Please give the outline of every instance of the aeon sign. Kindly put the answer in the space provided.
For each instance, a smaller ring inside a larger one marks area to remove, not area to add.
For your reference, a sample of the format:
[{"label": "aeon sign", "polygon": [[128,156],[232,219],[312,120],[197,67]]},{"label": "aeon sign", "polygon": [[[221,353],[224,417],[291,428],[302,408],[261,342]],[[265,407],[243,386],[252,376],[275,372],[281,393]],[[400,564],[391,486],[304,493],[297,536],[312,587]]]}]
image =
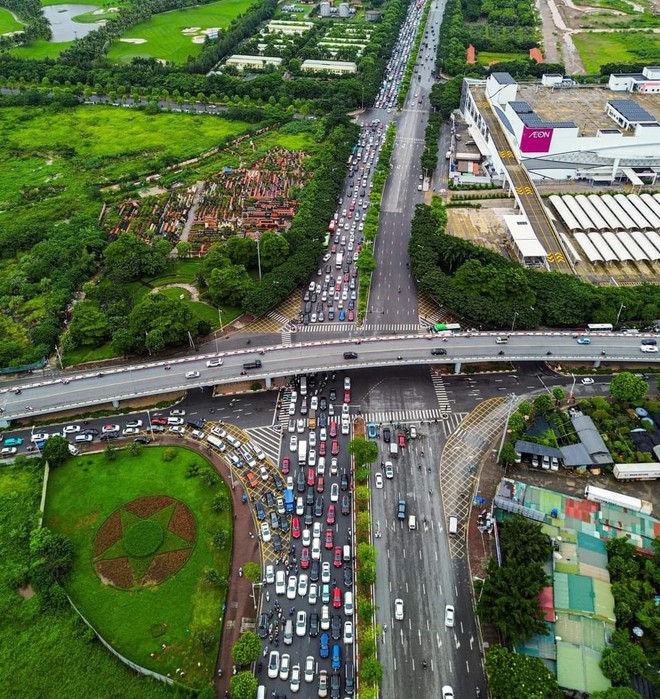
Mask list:
[{"label": "aeon sign", "polygon": [[520,144],[520,149],[522,153],[547,153],[550,149],[553,133],[553,128],[536,128],[524,127]]}]

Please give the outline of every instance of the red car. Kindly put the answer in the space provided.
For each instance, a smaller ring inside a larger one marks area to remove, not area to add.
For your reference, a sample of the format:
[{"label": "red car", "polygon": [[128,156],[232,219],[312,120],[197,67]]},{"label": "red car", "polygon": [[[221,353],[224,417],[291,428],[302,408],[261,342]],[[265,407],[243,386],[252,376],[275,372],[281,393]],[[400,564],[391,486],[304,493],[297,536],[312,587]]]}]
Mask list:
[{"label": "red car", "polygon": [[330,252],[333,254],[335,254],[337,250],[337,246],[334,244],[333,244],[330,249]]},{"label": "red car", "polygon": [[318,449],[319,456],[325,456],[326,454],[326,441],[324,440],[325,441],[320,441],[319,446],[319,451]]},{"label": "red car", "polygon": [[337,424],[335,421],[331,421],[333,422],[330,422],[329,432],[329,436],[333,438],[337,436]]},{"label": "red car", "polygon": [[325,541],[324,545],[327,550],[333,549],[334,545],[334,534],[332,529],[326,529],[325,536]]},{"label": "red car", "polygon": [[303,547],[301,552],[300,561],[300,566],[303,570],[309,568],[311,559],[309,547]]},{"label": "red car", "polygon": [[333,440],[332,442],[331,449],[331,453],[333,456],[337,456],[339,452],[339,445],[337,440]]},{"label": "red car", "polygon": [[291,528],[293,538],[299,538],[301,535],[301,531],[299,518],[295,515],[292,519]]},{"label": "red car", "polygon": [[285,475],[289,473],[290,471],[290,460],[288,457],[284,457],[282,461],[281,472]]},{"label": "red car", "polygon": [[344,282],[349,282],[349,274],[347,273],[345,273],[343,278],[344,280]]},{"label": "red car", "polygon": [[349,390],[345,390],[344,393],[344,397],[343,402],[346,403],[351,403],[351,391]]},{"label": "red car", "polygon": [[318,493],[323,493],[324,491],[324,477],[320,475],[317,482],[316,489]]},{"label": "red car", "polygon": [[342,606],[342,594],[340,588],[335,586],[333,589],[333,599],[332,603],[334,608],[337,609]]},{"label": "red car", "polygon": [[167,419],[163,417],[152,417],[151,419],[151,423],[157,425],[167,425]]},{"label": "red car", "polygon": [[330,504],[328,508],[327,516],[326,521],[328,525],[332,525],[335,523],[336,515],[336,508],[334,504]]},{"label": "red car", "polygon": [[399,432],[398,435],[398,444],[400,448],[405,448],[406,444],[406,440],[405,433],[403,432]]},{"label": "red car", "polygon": [[334,567],[341,568],[343,563],[342,558],[342,549],[339,545],[334,548],[333,563]]},{"label": "red car", "polygon": [[309,486],[313,486],[315,481],[315,472],[314,468],[310,468],[308,469],[307,478],[307,485]]},{"label": "red car", "polygon": [[336,282],[335,286],[335,290],[337,291],[341,291],[342,286],[342,282],[340,277]]},{"label": "red car", "polygon": [[354,312],[353,310],[349,310],[348,315],[348,321],[350,322],[354,321]]},{"label": "red car", "polygon": [[256,477],[251,471],[246,474],[246,478],[248,482],[251,487],[255,487],[258,485],[258,481]]}]

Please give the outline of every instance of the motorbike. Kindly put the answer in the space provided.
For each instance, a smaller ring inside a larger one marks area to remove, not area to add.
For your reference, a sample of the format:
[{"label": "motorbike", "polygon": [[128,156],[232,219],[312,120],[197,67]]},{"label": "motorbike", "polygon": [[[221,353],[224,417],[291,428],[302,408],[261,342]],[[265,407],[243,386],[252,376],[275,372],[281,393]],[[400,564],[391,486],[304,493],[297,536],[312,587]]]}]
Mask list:
[{"label": "motorbike", "polygon": [[171,369],[170,365],[165,365],[164,368],[164,370],[169,370]]},{"label": "motorbike", "polygon": [[502,350],[501,349],[498,353],[498,355],[502,356],[503,354],[504,356],[504,351]]}]

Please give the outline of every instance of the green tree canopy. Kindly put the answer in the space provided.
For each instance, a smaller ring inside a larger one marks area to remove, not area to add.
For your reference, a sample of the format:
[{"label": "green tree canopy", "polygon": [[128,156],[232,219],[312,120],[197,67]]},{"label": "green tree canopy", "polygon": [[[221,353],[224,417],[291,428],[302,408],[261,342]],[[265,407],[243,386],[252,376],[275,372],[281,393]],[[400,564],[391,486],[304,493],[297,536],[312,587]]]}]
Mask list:
[{"label": "green tree canopy", "polygon": [[232,659],[237,666],[244,667],[249,665],[260,657],[262,644],[261,640],[257,634],[252,632],[246,632],[241,635],[232,648]]},{"label": "green tree canopy", "polygon": [[260,241],[259,248],[262,270],[268,271],[283,263],[286,259],[289,253],[289,244],[284,236],[268,231],[261,236]]},{"label": "green tree canopy", "polygon": [[69,451],[69,444],[67,440],[60,436],[54,436],[47,440],[42,450],[42,456],[49,464],[50,468],[56,468],[63,464],[68,459],[72,456]]},{"label": "green tree canopy", "polygon": [[562,699],[562,693],[554,676],[543,663],[540,659],[511,652],[506,648],[501,646],[494,646],[487,652],[485,665],[488,678],[488,685],[490,693],[493,699]]},{"label": "green tree canopy", "polygon": [[213,302],[217,305],[224,303],[235,306],[242,306],[246,297],[253,285],[252,281],[243,265],[232,265],[227,267],[217,268],[212,270],[207,281],[209,294]]},{"label": "green tree canopy", "polygon": [[612,396],[620,401],[635,403],[640,401],[647,395],[649,388],[649,383],[643,379],[629,372],[624,371],[620,373],[611,380],[609,389]]},{"label": "green tree canopy", "polygon": [[95,302],[83,300],[74,305],[72,319],[65,337],[65,345],[67,349],[74,349],[85,345],[97,346],[109,339],[111,333],[109,320],[107,314],[101,311]]},{"label": "green tree canopy", "polygon": [[256,241],[250,238],[238,236],[234,235],[225,243],[225,249],[226,253],[233,265],[242,266],[246,268],[251,268],[256,266],[257,262],[257,246]]},{"label": "green tree canopy", "polygon": [[634,690],[628,687],[613,687],[602,691],[593,692],[589,694],[589,699],[641,699],[641,695]]},{"label": "green tree canopy", "polygon": [[243,575],[254,583],[257,583],[261,581],[262,570],[259,564],[253,561],[251,561],[246,563],[243,567]]},{"label": "green tree canopy", "polygon": [[630,640],[627,630],[616,630],[612,638],[612,645],[604,649],[600,664],[603,673],[614,685],[623,685],[628,684],[634,675],[642,675],[648,662],[645,654],[642,648]]},{"label": "green tree canopy", "polygon": [[354,457],[357,466],[363,466],[367,464],[373,463],[378,459],[379,453],[377,444],[362,437],[356,437],[348,443],[348,453]]},{"label": "green tree canopy", "polygon": [[73,566],[74,556],[73,544],[66,536],[52,531],[46,527],[33,530],[30,535],[30,551],[33,567],[39,568],[56,580],[60,580],[68,574]]},{"label": "green tree canopy", "polygon": [[116,281],[124,282],[135,281],[143,277],[154,276],[159,274],[167,268],[168,262],[168,257],[171,247],[165,240],[159,240],[151,245],[131,233],[121,233],[116,240],[109,244],[103,253],[108,277]]},{"label": "green tree canopy", "polygon": [[543,393],[534,398],[534,407],[537,413],[544,415],[551,411],[553,408],[553,400],[551,396],[547,393]]},{"label": "green tree canopy", "polygon": [[250,672],[244,671],[246,672],[240,672],[233,676],[230,681],[230,692],[232,699],[255,699],[258,687],[258,682],[255,676]]}]

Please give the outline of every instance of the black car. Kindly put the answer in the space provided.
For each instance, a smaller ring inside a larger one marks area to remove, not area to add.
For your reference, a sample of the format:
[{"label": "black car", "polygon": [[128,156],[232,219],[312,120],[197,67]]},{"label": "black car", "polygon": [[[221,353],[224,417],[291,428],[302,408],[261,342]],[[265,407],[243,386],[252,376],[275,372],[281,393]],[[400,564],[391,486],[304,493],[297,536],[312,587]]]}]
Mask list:
[{"label": "black car", "polygon": [[119,433],[114,431],[112,432],[108,432],[101,435],[100,440],[103,441],[108,441],[112,439],[116,439],[119,438]]},{"label": "black car", "polygon": [[90,427],[84,429],[82,433],[85,434],[90,434],[94,436],[98,436],[100,432],[98,429]]},{"label": "black car", "polygon": [[341,679],[338,671],[334,671],[330,678],[330,695],[331,699],[339,699],[341,692]]},{"label": "black car", "polygon": [[309,619],[309,636],[314,637],[318,636],[320,627],[319,615],[316,613],[311,613]]},{"label": "black car", "polygon": [[343,572],[344,582],[344,586],[348,589],[352,588],[353,584],[353,575],[351,566],[344,566]]},{"label": "black car", "polygon": [[306,488],[306,480],[304,471],[300,470],[297,477],[297,492],[301,493],[305,492]]},{"label": "black car", "polygon": [[389,428],[385,427],[382,430],[382,435],[383,441],[388,444],[391,440],[391,432]]},{"label": "black car", "polygon": [[204,422],[206,422],[202,419],[188,419],[187,422],[187,426],[192,428],[195,429],[202,430],[204,426]]},{"label": "black car", "polygon": [[139,436],[132,440],[136,443],[147,445],[148,444],[152,441],[150,437],[143,436]]},{"label": "black car", "polygon": [[317,418],[320,429],[327,426],[327,417],[325,412],[320,412],[322,413],[319,413]]},{"label": "black car", "polygon": [[405,500],[402,499],[398,501],[397,518],[400,520],[405,520],[406,514],[407,505]]},{"label": "black car", "polygon": [[255,510],[257,518],[260,521],[265,519],[266,515],[265,511],[261,502],[257,501],[254,505]]},{"label": "black car", "polygon": [[270,515],[270,527],[273,531],[274,530],[279,528],[279,518],[276,512],[271,510]]},{"label": "black car", "polygon": [[311,582],[318,582],[319,578],[320,561],[314,558],[311,562],[309,577]]},{"label": "black car", "polygon": [[314,504],[315,498],[315,491],[313,486],[309,486],[307,487],[306,496],[306,505],[310,506]]},{"label": "black car", "polygon": [[267,507],[273,507],[275,503],[272,493],[268,490],[264,495],[265,502]]},{"label": "black car", "polygon": [[275,486],[278,490],[283,491],[284,489],[284,484],[282,480],[278,474],[273,472],[272,476]]},{"label": "black car", "polygon": [[258,634],[260,638],[265,639],[268,635],[269,621],[268,617],[266,613],[262,613],[260,616],[258,628]]},{"label": "black car", "polygon": [[330,390],[329,397],[330,401],[335,401],[337,396],[336,395],[336,389],[332,388]]},{"label": "black car", "polygon": [[344,352],[342,357],[346,360],[357,359],[359,355],[355,352],[350,351],[348,352]]},{"label": "black car", "polygon": [[286,534],[288,533],[290,528],[289,523],[288,517],[285,515],[280,515],[280,528],[283,533]]},{"label": "black car", "polygon": [[323,517],[324,507],[323,497],[319,495],[316,498],[314,506],[314,515],[317,519]]},{"label": "black car", "polygon": [[342,497],[341,509],[342,515],[346,516],[350,515],[350,498],[347,494]]},{"label": "black car", "polygon": [[313,522],[313,509],[311,505],[306,507],[304,518],[304,524],[307,526],[311,526]]},{"label": "black car", "polygon": [[281,537],[277,534],[273,534],[272,537],[272,542],[274,551],[277,553],[281,552],[283,547]]},{"label": "black car", "polygon": [[345,472],[341,474],[340,486],[341,490],[345,491],[349,489],[350,483],[350,479],[349,475]]},{"label": "black car", "polygon": [[347,661],[344,666],[345,683],[345,687],[344,691],[347,696],[353,696],[355,690],[354,679],[354,667],[352,661]]},{"label": "black car", "polygon": [[338,614],[333,614],[331,617],[331,636],[333,640],[340,640],[342,633],[342,617]]},{"label": "black car", "polygon": [[323,396],[322,396],[319,401],[319,410],[323,411],[327,409],[327,399]]},{"label": "black car", "polygon": [[434,348],[430,351],[432,355],[446,355],[447,351],[443,348]]}]

